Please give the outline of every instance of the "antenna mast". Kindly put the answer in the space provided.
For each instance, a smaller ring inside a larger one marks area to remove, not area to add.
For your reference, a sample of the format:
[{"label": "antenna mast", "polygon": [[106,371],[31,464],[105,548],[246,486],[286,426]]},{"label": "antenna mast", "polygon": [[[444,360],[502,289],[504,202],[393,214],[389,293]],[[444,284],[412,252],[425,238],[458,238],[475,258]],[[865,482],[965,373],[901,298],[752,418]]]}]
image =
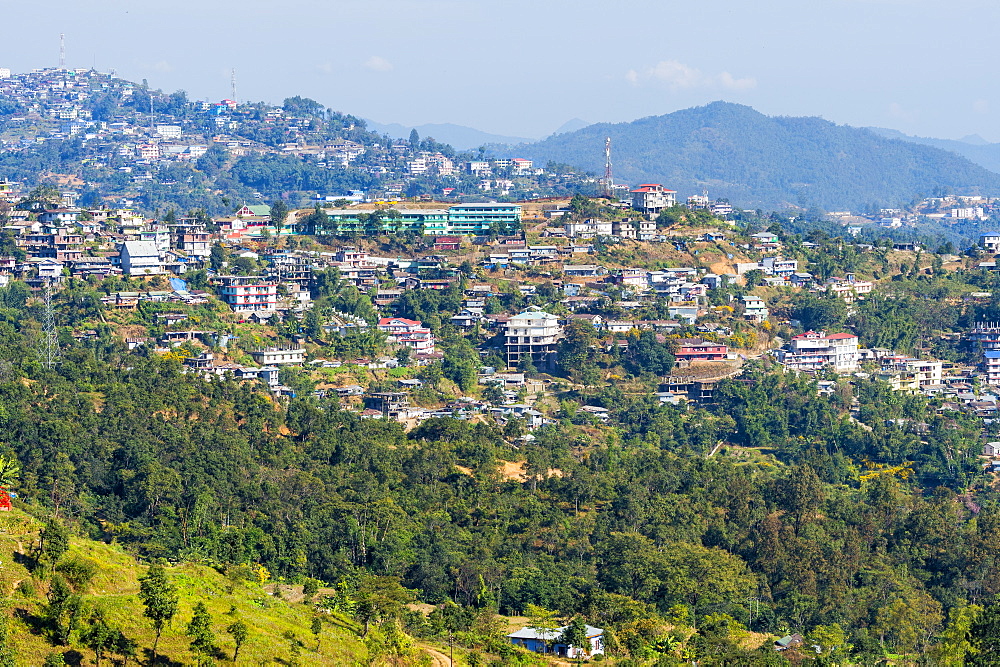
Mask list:
[{"label": "antenna mast", "polygon": [[607,136],[605,146],[605,165],[604,186],[604,195],[609,198],[613,197],[614,186],[612,170],[611,149],[611,138]]},{"label": "antenna mast", "polygon": [[232,68],[231,75],[231,93],[233,102],[238,102],[237,94],[236,77],[236,72],[235,68]]},{"label": "antenna mast", "polygon": [[59,66],[60,70],[65,68],[65,46],[64,33],[60,33],[60,45]]}]

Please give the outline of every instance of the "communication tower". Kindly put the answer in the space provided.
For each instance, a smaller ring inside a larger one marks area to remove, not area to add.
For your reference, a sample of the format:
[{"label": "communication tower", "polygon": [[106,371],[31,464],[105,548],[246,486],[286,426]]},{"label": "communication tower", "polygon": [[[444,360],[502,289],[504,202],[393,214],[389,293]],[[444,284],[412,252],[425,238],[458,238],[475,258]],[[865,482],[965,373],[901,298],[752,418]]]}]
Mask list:
[{"label": "communication tower", "polygon": [[236,71],[234,67],[231,72],[231,98],[234,102],[238,102],[237,94],[236,77]]},{"label": "communication tower", "polygon": [[60,33],[60,44],[59,67],[61,69],[65,69],[65,46],[64,33]]},{"label": "communication tower", "polygon": [[612,170],[611,149],[611,138],[607,136],[605,146],[605,173],[603,181],[604,189],[603,195],[611,199],[614,193],[614,186]]}]

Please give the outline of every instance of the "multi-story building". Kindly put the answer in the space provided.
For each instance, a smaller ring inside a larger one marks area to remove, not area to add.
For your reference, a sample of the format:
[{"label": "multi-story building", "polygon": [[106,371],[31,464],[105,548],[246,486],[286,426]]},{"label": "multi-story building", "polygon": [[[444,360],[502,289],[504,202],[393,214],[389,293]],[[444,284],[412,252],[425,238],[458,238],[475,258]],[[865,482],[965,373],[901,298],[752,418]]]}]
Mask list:
[{"label": "multi-story building", "polygon": [[676,206],[676,191],[667,189],[659,184],[643,184],[631,191],[633,208],[646,214],[658,214],[665,208]]},{"label": "multi-story building", "polygon": [[241,312],[274,310],[277,305],[277,283],[258,276],[221,276],[217,278],[221,284],[221,299],[232,307],[234,311]]},{"label": "multi-story building", "polygon": [[852,334],[842,333],[828,335],[823,331],[809,331],[792,338],[787,349],[780,353],[781,362],[789,369],[813,372],[828,368],[838,372],[852,372],[857,370],[859,357],[858,346],[858,337]]},{"label": "multi-story building", "polygon": [[988,233],[980,236],[979,244],[987,253],[994,254],[1000,253],[1000,233]]},{"label": "multi-story building", "polygon": [[162,274],[164,271],[159,252],[153,242],[147,241],[126,241],[120,248],[120,259],[123,272],[128,275],[153,275]]},{"label": "multi-story building", "polygon": [[378,325],[379,330],[385,332],[389,343],[411,348],[418,353],[433,353],[435,349],[435,339],[430,329],[423,326],[422,322],[398,317],[380,319]]},{"label": "multi-story building", "polygon": [[943,362],[935,360],[924,360],[901,356],[892,356],[881,359],[881,368],[878,378],[889,383],[894,390],[919,392],[929,385],[941,384]]},{"label": "multi-story building", "polygon": [[724,344],[704,341],[700,340],[684,341],[680,342],[675,356],[678,361],[721,361],[726,359],[728,355],[728,346]]},{"label": "multi-story building", "polygon": [[378,211],[368,211],[357,209],[333,209],[325,211],[328,222],[321,228],[302,230],[309,234],[358,235],[374,235],[406,232],[429,235],[476,235],[486,233],[496,224],[506,231],[518,230],[521,220],[521,206],[516,204],[492,203],[458,204],[445,209],[397,209]]},{"label": "multi-story building", "polygon": [[530,310],[511,317],[506,326],[505,339],[507,362],[510,367],[517,367],[524,359],[530,359],[537,368],[550,368],[555,364],[557,357],[557,345],[562,336],[562,330],[557,316],[542,311]]},{"label": "multi-story building", "polygon": [[209,257],[211,250],[210,236],[203,224],[198,223],[192,218],[182,218],[178,223],[169,224],[170,244],[172,249],[181,251],[191,257],[203,259]]},{"label": "multi-story building", "polygon": [[753,322],[760,323],[766,320],[770,314],[763,299],[758,296],[742,296],[744,311],[744,319]]},{"label": "multi-story building", "polygon": [[1000,385],[1000,350],[986,350],[984,353],[984,359],[986,375],[986,383],[992,385]]},{"label": "multi-story building", "polygon": [[251,351],[250,355],[256,363],[262,366],[272,366],[292,364],[302,364],[305,360],[305,349],[298,346],[285,347],[277,346],[272,346]]}]

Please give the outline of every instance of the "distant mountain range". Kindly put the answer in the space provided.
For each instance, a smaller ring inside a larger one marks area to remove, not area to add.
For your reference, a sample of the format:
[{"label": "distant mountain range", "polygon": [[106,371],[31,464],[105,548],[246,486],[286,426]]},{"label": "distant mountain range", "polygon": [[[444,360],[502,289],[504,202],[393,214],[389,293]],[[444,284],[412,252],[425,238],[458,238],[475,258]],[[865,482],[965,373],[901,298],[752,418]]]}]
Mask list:
[{"label": "distant mountain range", "polygon": [[396,138],[407,139],[412,130],[416,129],[421,138],[433,138],[436,142],[449,144],[456,149],[461,151],[474,150],[481,146],[488,144],[513,145],[534,142],[531,138],[508,136],[484,132],[470,127],[447,123],[435,124],[427,124],[416,126],[406,126],[397,123],[385,124],[366,119],[367,129]]},{"label": "distant mountain range", "polygon": [[1000,173],[1000,143],[990,143],[977,135],[971,135],[959,140],[953,140],[919,137],[907,135],[899,131],[885,128],[870,127],[869,130],[884,137],[925,145],[936,147],[956,153],[981,166],[992,171]]},{"label": "distant mountain range", "polygon": [[[983,167],[989,149],[1000,151],[1000,145],[945,142],[947,147],[912,138],[884,136],[885,132],[839,125],[819,118],[801,117],[769,117],[747,106],[721,102],[624,123],[599,123],[574,131],[553,135],[542,141],[510,148],[492,147],[496,153],[529,158],[542,165],[549,161],[569,164],[598,173],[603,173],[605,136],[612,139],[615,178],[627,183],[660,182],[684,195],[700,193],[707,188],[711,197],[724,197],[743,207],[780,208],[791,206],[860,210],[908,203],[915,197],[945,191],[1000,195],[1000,175]],[[977,152],[979,165],[967,155]]]}]

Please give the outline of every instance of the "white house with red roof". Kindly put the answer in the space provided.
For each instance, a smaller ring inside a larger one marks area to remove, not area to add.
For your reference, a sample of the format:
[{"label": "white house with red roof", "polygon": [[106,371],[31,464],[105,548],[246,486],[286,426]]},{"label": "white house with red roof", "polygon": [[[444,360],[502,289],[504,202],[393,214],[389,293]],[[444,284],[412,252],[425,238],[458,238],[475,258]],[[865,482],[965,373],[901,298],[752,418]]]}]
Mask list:
[{"label": "white house with red roof", "polygon": [[635,189],[631,190],[633,208],[647,214],[659,214],[662,209],[676,206],[676,191],[664,188],[661,184],[642,184]]},{"label": "white house with red roof", "polygon": [[790,339],[788,350],[781,351],[780,360],[788,369],[813,372],[828,368],[837,372],[853,372],[858,369],[859,355],[859,340],[856,335],[847,333],[827,334],[823,331],[808,331]]},{"label": "white house with red roof", "polygon": [[430,329],[424,327],[420,321],[397,317],[381,318],[378,323],[378,328],[387,334],[387,341],[392,344],[408,347],[419,353],[433,353],[435,349],[435,339]]}]

